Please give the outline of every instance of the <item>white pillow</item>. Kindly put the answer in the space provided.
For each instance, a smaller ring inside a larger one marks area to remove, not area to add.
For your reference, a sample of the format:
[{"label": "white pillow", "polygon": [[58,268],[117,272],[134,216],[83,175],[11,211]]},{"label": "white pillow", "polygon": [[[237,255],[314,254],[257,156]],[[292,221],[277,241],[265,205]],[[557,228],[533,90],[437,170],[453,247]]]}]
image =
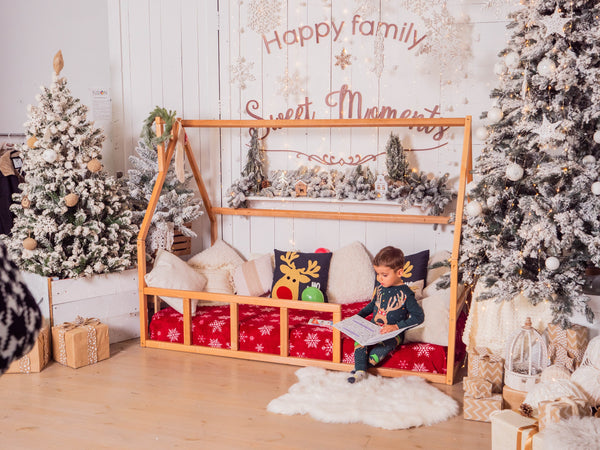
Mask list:
[{"label": "white pillow", "polygon": [[426,297],[419,301],[424,311],[424,322],[420,325],[406,331],[405,336],[405,342],[422,342],[436,345],[447,346],[448,344],[450,290],[446,289],[441,291],[434,295]]},{"label": "white pillow", "polygon": [[238,265],[243,263],[244,259],[229,245],[219,238],[211,247],[195,255],[188,260],[188,264],[196,268],[212,268],[210,269],[224,268],[232,270]]},{"label": "white pillow", "polygon": [[415,300],[420,300],[424,297],[423,292],[424,280],[417,280],[419,281],[409,282],[408,281],[407,286],[411,288],[415,295]]},{"label": "white pillow", "polygon": [[[159,249],[154,264],[152,271],[145,275],[144,279],[149,287],[177,289],[191,291],[202,291],[207,283],[207,279],[202,275],[193,270],[187,263],[171,253],[163,249]],[[177,311],[183,314],[183,300],[180,298],[161,296],[161,298]],[[195,315],[197,304],[197,300],[191,300],[191,314]]]},{"label": "white pillow", "polygon": [[428,262],[428,267],[426,282],[426,286],[430,285],[434,282],[441,276],[450,271],[450,266],[444,266],[438,267],[434,269],[429,268],[435,263],[444,261],[448,261],[451,257],[451,253],[448,251],[440,251],[431,256]]},{"label": "white pillow", "polygon": [[[201,268],[203,269],[195,269],[195,271],[205,277],[207,281],[204,291],[209,293],[230,294],[234,294],[234,289],[233,282],[230,271],[227,269]],[[204,302],[200,305],[205,306],[207,302]]]},{"label": "white pillow", "polygon": [[330,265],[329,271],[327,292],[328,302],[336,304],[348,304],[371,299],[375,282],[375,272],[369,255],[363,245],[360,242],[356,241],[333,252]]},{"label": "white pillow", "polygon": [[234,270],[233,279],[235,290],[238,295],[253,296],[260,296],[270,291],[273,281],[273,271],[272,258],[270,254],[266,254],[246,262],[240,265]]}]

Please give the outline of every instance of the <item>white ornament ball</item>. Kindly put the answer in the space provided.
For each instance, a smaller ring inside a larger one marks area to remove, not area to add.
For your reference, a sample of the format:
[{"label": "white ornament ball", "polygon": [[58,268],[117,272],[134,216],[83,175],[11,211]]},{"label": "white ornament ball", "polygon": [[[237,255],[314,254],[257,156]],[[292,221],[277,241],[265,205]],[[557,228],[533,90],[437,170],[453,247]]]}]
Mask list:
[{"label": "white ornament ball", "polygon": [[491,196],[487,198],[486,203],[488,207],[488,208],[493,209],[497,205],[499,200],[498,197],[494,196]]},{"label": "white ornament ball", "polygon": [[593,138],[594,142],[599,143],[600,143],[600,129],[594,133]]},{"label": "white ornament ball", "polygon": [[466,211],[467,215],[471,217],[475,217],[479,216],[482,212],[482,207],[480,203],[476,201],[472,201],[468,203],[466,207]]},{"label": "white ornament ball", "polygon": [[556,64],[552,60],[547,58],[543,58],[538,64],[537,66],[537,70],[539,74],[545,77],[549,77],[553,75],[553,74],[556,69]]},{"label": "white ornament ball", "polygon": [[586,155],[586,156],[582,158],[582,163],[587,165],[588,164],[593,164],[596,162],[596,158],[592,155]]},{"label": "white ornament ball", "polygon": [[498,61],[494,66],[494,73],[499,76],[505,74],[507,71],[507,67],[504,61]]},{"label": "white ornament ball", "polygon": [[517,181],[521,179],[523,177],[524,171],[523,169],[519,164],[513,163],[506,168],[506,172],[505,173],[507,178],[512,181]]},{"label": "white ornament ball", "polygon": [[510,52],[504,56],[504,62],[508,68],[514,68],[518,67],[520,61],[520,57],[518,53],[516,52]]},{"label": "white ornament ball", "polygon": [[46,149],[42,154],[42,159],[48,163],[53,163],[57,160],[58,156],[57,152],[55,150],[51,149]]},{"label": "white ornament ball", "polygon": [[491,121],[495,123],[501,120],[503,116],[502,110],[500,108],[494,107],[489,110],[487,116]]},{"label": "white ornament ball", "polygon": [[560,262],[558,258],[551,256],[553,257],[548,257],[545,261],[545,265],[548,270],[554,271],[558,269],[560,264]]},{"label": "white ornament ball", "polygon": [[478,127],[475,132],[477,138],[480,140],[484,141],[488,136],[488,131],[486,127]]},{"label": "white ornament ball", "polygon": [[596,195],[600,195],[600,182],[594,182],[591,187],[591,189],[592,193]]}]

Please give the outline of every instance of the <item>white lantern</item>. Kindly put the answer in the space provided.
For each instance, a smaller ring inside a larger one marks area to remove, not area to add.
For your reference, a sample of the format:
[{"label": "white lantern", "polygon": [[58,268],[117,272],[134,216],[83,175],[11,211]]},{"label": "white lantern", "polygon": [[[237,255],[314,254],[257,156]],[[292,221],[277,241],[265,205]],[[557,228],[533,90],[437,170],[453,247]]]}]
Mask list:
[{"label": "white lantern", "polygon": [[57,159],[58,155],[56,151],[52,149],[46,149],[42,154],[42,159],[48,163],[54,163]]},{"label": "white lantern", "polygon": [[514,163],[508,166],[505,173],[507,178],[512,181],[517,181],[521,179],[524,173],[524,172],[523,168],[518,164]]},{"label": "white lantern", "polygon": [[582,158],[582,163],[588,165],[594,164],[596,162],[596,158],[592,155],[586,155],[586,156]]},{"label": "white lantern", "polygon": [[600,182],[594,182],[591,187],[591,189],[592,193],[596,195],[600,195]]},{"label": "white lantern", "polygon": [[593,138],[594,142],[599,143],[600,143],[600,129],[594,133]]},{"label": "white lantern", "polygon": [[466,212],[468,216],[472,217],[476,217],[480,215],[482,212],[482,207],[480,203],[476,201],[472,201],[466,205]]},{"label": "white lantern", "polygon": [[499,76],[500,76],[506,73],[507,71],[507,65],[503,62],[505,61],[498,61],[494,66],[494,73]]},{"label": "white lantern", "polygon": [[495,123],[501,120],[503,116],[502,110],[500,108],[494,107],[488,111],[487,117],[494,123]]},{"label": "white lantern", "polygon": [[488,136],[488,131],[486,127],[478,127],[475,132],[477,138],[480,140],[484,141]]},{"label": "white lantern", "polygon": [[525,324],[518,332],[516,332],[508,342],[505,358],[505,371],[504,382],[506,386],[519,391],[529,392],[540,380],[543,370],[549,365],[549,361],[546,342],[542,336],[536,329],[532,327],[531,319],[527,317]]},{"label": "white lantern", "polygon": [[547,58],[543,58],[538,64],[537,66],[537,70],[539,74],[545,77],[551,77],[555,71],[556,69],[556,64],[551,59]]},{"label": "white lantern", "polygon": [[518,53],[516,52],[510,52],[504,56],[504,62],[508,68],[514,68],[518,67],[520,61],[520,57]]},{"label": "white lantern", "polygon": [[551,256],[552,257],[548,257],[545,261],[545,266],[548,270],[553,271],[554,271],[558,269],[560,265],[560,261],[557,257]]}]

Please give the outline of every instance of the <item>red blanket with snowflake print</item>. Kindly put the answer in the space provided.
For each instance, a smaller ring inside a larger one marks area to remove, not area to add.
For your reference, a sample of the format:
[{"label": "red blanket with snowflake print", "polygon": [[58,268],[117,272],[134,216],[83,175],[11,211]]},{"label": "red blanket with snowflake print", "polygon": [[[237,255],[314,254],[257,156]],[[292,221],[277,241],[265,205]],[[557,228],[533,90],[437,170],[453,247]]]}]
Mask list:
[{"label": "red blanket with snowflake print", "polygon": [[[239,350],[246,351],[279,354],[279,308],[248,305],[239,305]],[[330,327],[311,325],[307,322],[314,317],[330,321],[332,314],[289,309],[290,344],[289,356],[327,360],[331,360],[332,352],[332,332]],[[446,359],[447,347],[424,343],[408,343],[399,347],[383,362],[382,366],[422,372],[439,373],[446,374]],[[192,345],[220,348],[230,348],[230,335],[229,304],[221,306],[199,306],[196,314],[192,319]],[[156,340],[183,343],[183,316],[171,308],[166,308],[153,315],[149,330],[151,339]],[[460,361],[464,357],[465,347],[461,339],[465,319],[464,314],[459,317],[456,336],[456,360]],[[343,362],[354,364],[354,341],[342,335]],[[342,306],[342,318],[348,317],[356,313],[369,302],[360,302]]]}]

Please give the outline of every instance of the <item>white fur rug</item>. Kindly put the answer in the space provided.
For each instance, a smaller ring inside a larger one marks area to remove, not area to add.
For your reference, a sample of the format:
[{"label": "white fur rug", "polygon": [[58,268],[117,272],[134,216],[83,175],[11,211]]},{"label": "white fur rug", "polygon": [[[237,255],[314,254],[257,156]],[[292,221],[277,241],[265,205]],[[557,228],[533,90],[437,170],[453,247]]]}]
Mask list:
[{"label": "white fur rug", "polygon": [[543,430],[544,440],[544,450],[596,450],[600,449],[600,418],[588,417],[573,417],[557,423],[551,423]]},{"label": "white fur rug", "polygon": [[268,411],[285,415],[307,414],[319,421],[330,423],[354,423],[361,422],[372,426],[391,430],[430,425],[446,420],[458,414],[459,406],[456,401],[430,384],[425,379],[414,376],[408,376],[397,378],[386,378],[370,374],[364,381],[353,384],[347,382],[348,373],[331,371],[313,367],[306,367],[295,371],[299,381],[291,387],[287,393],[271,401],[267,407]]}]

